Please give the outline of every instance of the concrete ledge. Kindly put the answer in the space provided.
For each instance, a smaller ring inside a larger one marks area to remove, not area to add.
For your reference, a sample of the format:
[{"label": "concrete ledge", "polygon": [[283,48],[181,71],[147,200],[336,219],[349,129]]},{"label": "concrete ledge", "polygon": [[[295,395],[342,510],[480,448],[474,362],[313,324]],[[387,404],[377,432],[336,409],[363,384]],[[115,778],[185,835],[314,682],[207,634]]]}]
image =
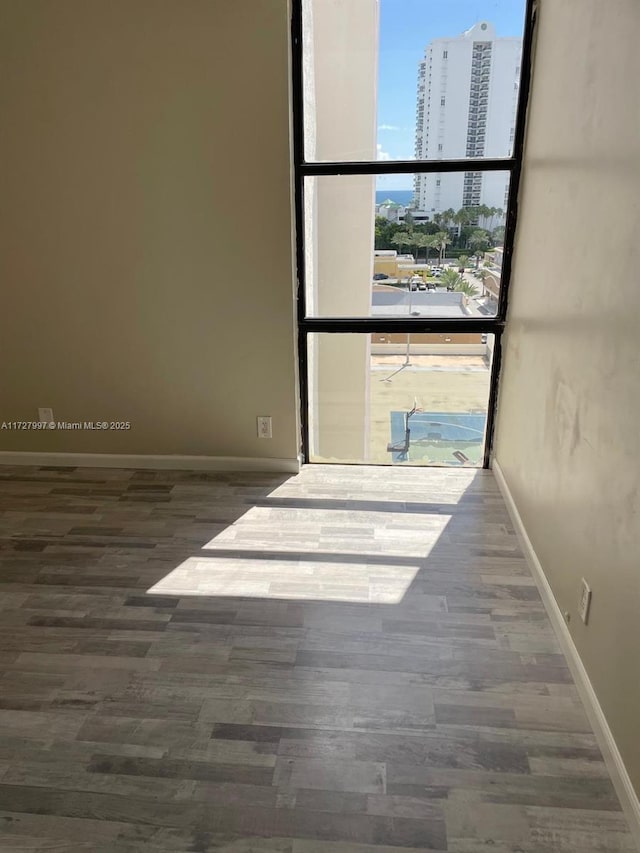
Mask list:
[{"label": "concrete ledge", "polygon": [[[444,343],[422,344],[412,342],[410,346],[410,354],[414,356],[425,355],[453,356],[458,355],[476,355],[485,356],[488,352],[487,344],[448,344]],[[406,343],[399,342],[387,343],[377,343],[371,343],[371,353],[375,355],[406,355]]]},{"label": "concrete ledge", "polygon": [[539,559],[529,538],[510,490],[498,461],[493,459],[492,470],[505,502],[525,556],[537,585],[548,615],[567,661],[590,722],[592,726],[633,837],[640,852],[640,801],[629,776],[623,760],[587,672],[577,650]]},{"label": "concrete ledge", "polygon": [[0,451],[0,465],[95,467],[149,469],[266,472],[297,474],[301,468],[299,459],[272,458],[230,457],[175,455],[56,453],[41,453]]}]

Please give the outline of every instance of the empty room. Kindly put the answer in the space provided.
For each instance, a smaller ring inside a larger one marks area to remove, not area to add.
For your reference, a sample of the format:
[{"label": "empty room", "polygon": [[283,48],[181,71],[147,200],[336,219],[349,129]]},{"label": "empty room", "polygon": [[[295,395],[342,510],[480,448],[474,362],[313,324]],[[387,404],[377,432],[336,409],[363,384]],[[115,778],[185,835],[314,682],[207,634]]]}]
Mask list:
[{"label": "empty room", "polygon": [[640,313],[640,99],[640,5],[631,0],[0,0],[0,283],[0,851],[123,853],[401,853],[638,853],[640,849],[640,345],[635,322]]}]

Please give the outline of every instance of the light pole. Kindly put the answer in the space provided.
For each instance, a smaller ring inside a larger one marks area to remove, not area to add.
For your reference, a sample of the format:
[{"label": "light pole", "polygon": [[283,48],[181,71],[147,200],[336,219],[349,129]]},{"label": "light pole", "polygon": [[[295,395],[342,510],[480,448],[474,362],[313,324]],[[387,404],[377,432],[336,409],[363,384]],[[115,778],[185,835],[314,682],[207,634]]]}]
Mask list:
[{"label": "light pole", "polygon": [[[407,332],[407,348],[404,359],[404,364],[401,364],[399,368],[380,380],[380,382],[391,382],[394,376],[395,376],[407,367],[411,367],[411,360],[410,356],[411,344],[411,332]],[[411,276],[407,276],[407,287],[409,291],[409,317],[411,317],[411,310],[413,306],[413,292],[411,288]]]},{"label": "light pole", "polygon": [[[410,346],[411,336],[410,332],[407,332],[406,353],[404,367],[410,366]],[[409,299],[408,314],[410,318],[412,314],[412,294],[413,292],[411,284],[411,279],[410,277],[408,282],[409,290]]]},{"label": "light pole", "polygon": [[[410,332],[407,332],[406,354],[404,363],[396,370],[388,376],[379,381],[386,382],[390,382],[392,378],[402,371],[405,368],[410,366],[410,343],[411,337]],[[410,317],[412,314],[412,299],[411,276],[407,277],[407,285],[409,293],[409,298],[408,305]]]}]

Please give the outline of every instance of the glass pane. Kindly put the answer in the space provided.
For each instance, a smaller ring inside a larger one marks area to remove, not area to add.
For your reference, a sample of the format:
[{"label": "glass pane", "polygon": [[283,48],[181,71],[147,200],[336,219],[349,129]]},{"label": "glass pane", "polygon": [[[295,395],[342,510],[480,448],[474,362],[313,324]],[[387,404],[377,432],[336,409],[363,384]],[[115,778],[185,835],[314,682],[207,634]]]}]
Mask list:
[{"label": "glass pane", "polygon": [[308,161],[331,161],[502,157],[511,155],[519,87],[525,0],[395,0],[303,0],[303,73],[305,116],[305,156]]},{"label": "glass pane", "polygon": [[509,184],[509,172],[471,172],[370,176],[323,176],[304,179],[306,312],[309,317],[369,317],[460,318],[496,316],[501,273],[506,202]]},{"label": "glass pane", "polygon": [[377,334],[313,334],[308,336],[309,366],[309,426],[310,462],[482,467],[494,335],[475,333],[424,334]]}]

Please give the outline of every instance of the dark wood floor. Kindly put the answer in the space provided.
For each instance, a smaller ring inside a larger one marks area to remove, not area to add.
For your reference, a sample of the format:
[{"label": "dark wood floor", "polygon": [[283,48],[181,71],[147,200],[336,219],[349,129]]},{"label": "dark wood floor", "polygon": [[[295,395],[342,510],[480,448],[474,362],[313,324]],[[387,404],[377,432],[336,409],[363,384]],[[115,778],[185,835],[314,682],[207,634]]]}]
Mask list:
[{"label": "dark wood floor", "polygon": [[490,472],[317,466],[292,477],[135,471],[4,467],[0,474],[0,851],[213,851],[299,853],[396,853],[407,848],[465,853],[584,853],[634,850],[610,780]]}]

